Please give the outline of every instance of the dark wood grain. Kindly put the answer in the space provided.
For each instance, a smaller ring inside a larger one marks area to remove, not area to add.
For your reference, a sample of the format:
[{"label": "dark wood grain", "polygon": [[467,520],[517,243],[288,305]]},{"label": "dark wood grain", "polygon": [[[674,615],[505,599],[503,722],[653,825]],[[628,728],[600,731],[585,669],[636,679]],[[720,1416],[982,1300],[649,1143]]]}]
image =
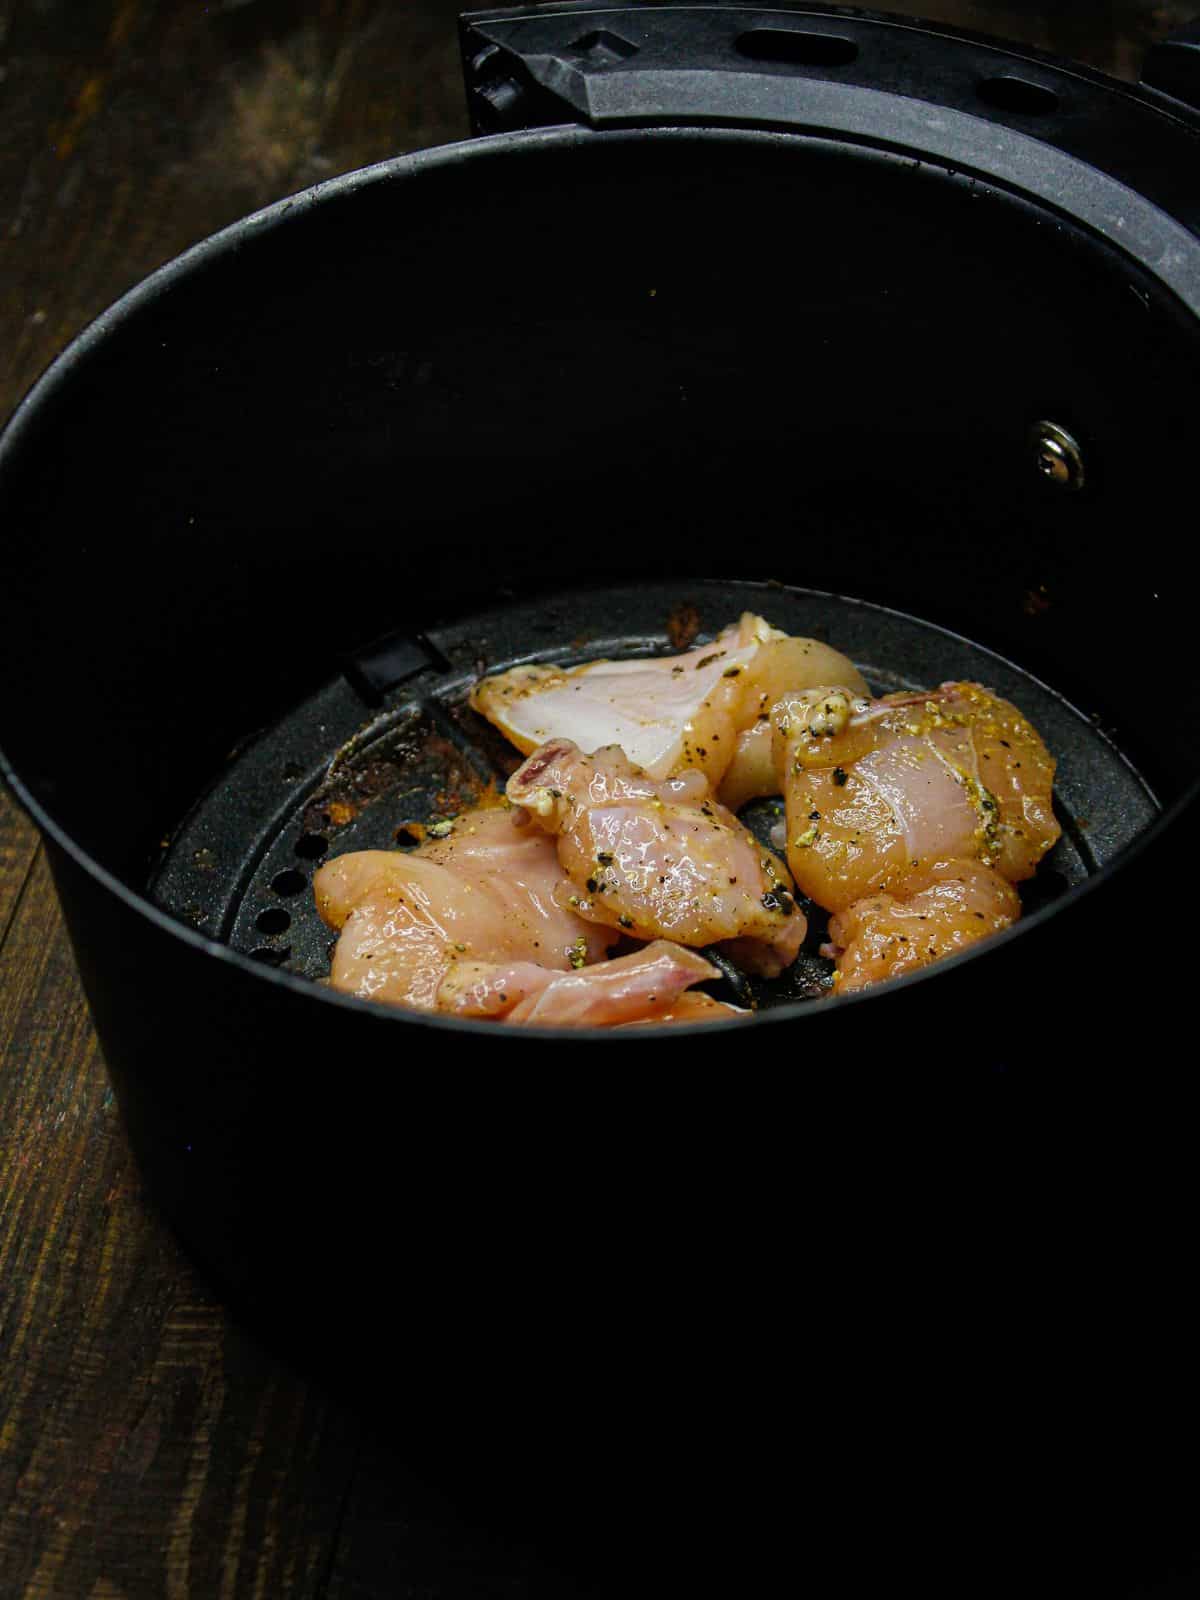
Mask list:
[{"label": "dark wood grain", "polygon": [[[347,1594],[412,1592],[354,1555],[376,1520],[363,1515],[338,1567],[334,1552],[364,1434],[360,1421],[280,1363],[233,1323],[148,1206],[118,1121],[35,830],[5,795],[0,795],[0,1588],[4,1596],[154,1597]],[[74,333],[156,265],[242,214],[321,177],[464,133],[451,5],[159,5],[130,0],[68,4],[0,4],[0,330],[0,417]],[[421,1544],[414,1489],[383,1526],[407,1528],[403,1542],[384,1536],[386,1566]],[[374,1468],[389,1483],[403,1464],[387,1449]],[[435,1547],[454,1546],[442,1512]]]},{"label": "dark wood grain", "polygon": [[38,847],[37,834],[31,823],[10,801],[5,793],[0,789],[0,949],[2,949],[12,921],[17,912]]},{"label": "dark wood grain", "polygon": [[[145,1197],[117,1116],[35,829],[0,792],[0,1600],[168,1600],[287,1596],[358,1600],[382,1597],[596,1593],[585,1561],[545,1557],[533,1536],[483,1526],[402,1437],[382,1433],[283,1363],[229,1316],[165,1229]],[[153,268],[234,218],[326,176],[466,134],[453,27],[456,0],[226,0],[184,5],[157,0],[0,0],[0,419],[78,329]],[[1036,8],[978,0],[923,0],[913,11],[1078,56],[1131,77],[1147,41],[1195,9],[1165,0],[1082,0]]]},{"label": "dark wood grain", "polygon": [[1004,0],[929,0],[909,8],[913,14],[990,34],[998,38],[1023,42],[1088,64],[1116,76],[1136,80],[1144,52],[1151,40],[1194,17],[1195,9],[1188,0],[1067,0],[1031,6]]},{"label": "dark wood grain", "polygon": [[235,1329],[148,1207],[120,1127],[45,865],[36,860],[0,958],[0,1197],[0,1593],[65,1596],[103,1591],[131,1596],[317,1592],[354,1448],[353,1430],[339,1431],[327,1403]]},{"label": "dark wood grain", "polygon": [[146,0],[10,1],[0,12],[5,138],[0,145],[0,313],[8,365],[0,383],[0,413],[4,416],[51,356],[83,325],[153,268],[237,217],[320,179],[396,154],[465,135],[452,4],[421,0],[400,6],[369,0],[316,4],[263,0],[180,6]]}]

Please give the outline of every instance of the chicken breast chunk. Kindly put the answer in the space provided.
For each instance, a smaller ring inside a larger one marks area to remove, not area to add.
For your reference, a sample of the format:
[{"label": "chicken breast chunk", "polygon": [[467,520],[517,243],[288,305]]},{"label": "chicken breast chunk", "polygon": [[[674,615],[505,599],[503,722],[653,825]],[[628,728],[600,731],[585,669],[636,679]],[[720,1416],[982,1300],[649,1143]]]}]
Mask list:
[{"label": "chicken breast chunk", "polygon": [[735,960],[771,977],[795,960],[806,933],[806,921],[794,899],[787,869],[771,852],[764,850],[733,814],[714,800],[704,775],[695,771],[657,783],[613,746],[587,756],[568,740],[557,738],[540,747],[508,781],[508,798],[531,812],[540,827],[557,839],[558,860],[571,884],[566,903],[587,921],[618,929],[640,939],[667,939],[694,947],[736,940]]},{"label": "chicken breast chunk", "polygon": [[403,1007],[506,1022],[566,1026],[619,1026],[635,1022],[707,1020],[743,1013],[700,995],[701,1004],[679,1011],[686,989],[719,976],[717,969],[693,951],[662,941],[612,961],[605,959],[619,932],[581,917],[566,903],[570,888],[557,859],[554,841],[519,810],[490,808],[470,811],[456,819],[445,837],[429,838],[416,852],[364,851],[335,858],[321,867],[314,880],[319,913],[340,934],[333,956],[331,983],[347,993]]},{"label": "chicken breast chunk", "polygon": [[[746,613],[710,644],[664,658],[595,661],[573,669],[533,664],[482,679],[473,690],[470,703],[526,755],[552,739],[568,739],[588,755],[613,744],[621,747],[630,762],[658,781],[692,768],[703,772],[715,789],[735,762],[760,772],[753,760],[757,746],[743,747],[741,735],[767,716],[771,705],[783,692],[830,682],[844,683],[850,692],[866,692],[866,686],[849,659],[816,640],[787,636],[758,616]],[[733,779],[738,789],[753,788],[754,778]]]},{"label": "chicken breast chunk", "polygon": [[1014,882],[1029,877],[1061,832],[1051,808],[1055,764],[1035,730],[1015,707],[974,683],[948,683],[929,693],[894,695],[873,701],[848,695],[839,687],[816,688],[784,697],[773,707],[774,757],[787,808],[787,859],[799,887],[827,910],[843,911],[870,893],[902,893],[914,874],[934,860],[978,860]]},{"label": "chicken breast chunk", "polygon": [[910,876],[903,899],[887,892],[863,898],[830,919],[828,944],[821,951],[836,960],[835,993],[845,994],[918,969],[959,952],[1009,926],[1020,915],[1020,903],[1015,889],[997,870],[978,861],[946,860],[932,862]]},{"label": "chicken breast chunk", "polygon": [[416,851],[365,851],[334,858],[319,869],[314,881],[318,909],[325,922],[342,932],[334,954],[331,978],[334,986],[356,995],[419,1009],[437,1009],[439,988],[448,971],[460,961],[528,961],[560,972],[601,959],[616,936],[579,918],[555,896],[564,878],[551,843],[518,813],[500,808],[468,812],[455,821],[448,837],[429,840]]},{"label": "chicken breast chunk", "polygon": [[448,974],[441,987],[441,1009],[467,1016],[502,1017],[506,1022],[561,1026],[616,1025],[667,1020],[714,1020],[717,1016],[741,1014],[706,996],[694,996],[701,1005],[678,1012],[689,986],[719,977],[717,969],[693,951],[665,941],[656,941],[624,956],[562,975],[530,963],[487,966],[477,963],[463,963]]}]

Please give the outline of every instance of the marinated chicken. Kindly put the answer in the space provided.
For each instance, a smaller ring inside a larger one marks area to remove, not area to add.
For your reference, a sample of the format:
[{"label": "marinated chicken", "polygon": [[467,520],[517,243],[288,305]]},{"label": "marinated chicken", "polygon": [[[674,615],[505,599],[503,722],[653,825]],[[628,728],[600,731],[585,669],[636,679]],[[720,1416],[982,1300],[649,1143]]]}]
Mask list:
[{"label": "marinated chicken", "polygon": [[[579,917],[564,900],[571,889],[558,864],[553,841],[518,810],[480,809],[459,816],[445,837],[429,839],[415,852],[365,851],[334,858],[314,878],[318,909],[325,922],[341,932],[333,956],[332,985],[355,995],[415,1009],[550,1025],[617,1025],[673,1017],[687,988],[719,976],[718,970],[694,952],[662,940],[616,960],[604,960],[619,932]],[[690,1011],[692,1021],[739,1014],[704,995]]]},{"label": "marinated chicken", "polygon": [[359,995],[424,1009],[436,1009],[441,981],[457,961],[530,961],[562,972],[600,959],[616,937],[609,931],[584,922],[554,898],[563,877],[553,852],[536,829],[521,825],[517,814],[499,808],[471,812],[458,819],[448,837],[428,840],[416,851],[363,851],[334,858],[319,869],[314,881],[318,910],[329,926],[344,931],[335,952],[332,975],[334,986]]},{"label": "marinated chicken", "polygon": [[542,746],[512,775],[507,787],[508,798],[531,813],[541,828],[557,839],[558,860],[571,885],[565,902],[584,919],[643,939],[669,939],[693,947],[732,941],[731,953],[740,964],[772,977],[795,960],[805,937],[807,921],[795,901],[787,870],[713,795],[704,774],[693,770],[658,783],[630,761],[620,748],[608,746],[588,756],[569,740],[555,739]]},{"label": "marinated chicken", "polygon": [[869,893],[902,893],[914,874],[934,860],[978,860],[1011,881],[1028,878],[1060,834],[1052,809],[1053,761],[1035,730],[1015,707],[973,683],[950,683],[926,694],[898,694],[871,701],[836,689],[816,688],[784,697],[772,708],[776,765],[786,802],[788,863],[802,891],[828,910],[842,912]]},{"label": "marinated chicken", "polygon": [[[594,662],[572,669],[530,664],[479,681],[470,701],[528,757],[507,783],[508,809],[471,810],[412,853],[366,851],[328,861],[315,878],[320,915],[339,932],[331,981],[341,990],[407,1007],[513,1023],[620,1027],[719,1020],[747,1014],[693,987],[720,976],[699,951],[711,947],[745,970],[771,979],[796,960],[808,929],[794,886],[832,916],[822,954],[835,961],[834,992],[845,994],[930,965],[1006,928],[1021,914],[1014,883],[1030,877],[1060,834],[1051,803],[1055,762],[1021,711],[975,683],[874,698],[850,660],[817,641],[786,636],[748,612],[709,644],[666,658]],[[759,843],[734,813],[751,799],[784,795],[783,861]]]},{"label": "marinated chicken", "polygon": [[821,952],[836,960],[835,993],[846,994],[888,978],[900,976],[956,953],[1012,924],[1021,912],[1016,890],[996,869],[976,860],[937,860],[915,871],[906,882],[903,896],[881,893],[861,899],[830,919],[828,943]]},{"label": "marinated chicken", "polygon": [[741,805],[762,776],[761,745],[744,749],[740,737],[766,718],[778,696],[816,684],[843,682],[851,692],[866,693],[866,684],[848,659],[816,640],[788,636],[748,612],[710,644],[667,658],[595,661],[569,670],[543,665],[526,665],[483,679],[472,692],[470,703],[526,755],[552,739],[568,739],[588,755],[614,744],[649,777],[659,781],[694,767],[717,789],[732,766],[751,762],[754,778],[730,776]]},{"label": "marinated chicken", "polygon": [[720,1001],[699,990],[691,989],[684,993],[665,1012],[618,1025],[622,1027],[634,1027],[652,1023],[657,1026],[673,1023],[690,1023],[726,1020],[732,1017],[743,1017],[751,1014],[743,1008]]},{"label": "marinated chicken", "polygon": [[564,974],[528,962],[497,965],[462,963],[450,972],[441,985],[440,1009],[460,1015],[557,1026],[616,1025],[677,1019],[681,1007],[688,1020],[708,1020],[740,1013],[708,996],[684,994],[690,985],[719,977],[718,970],[695,952],[660,939],[630,954]]}]

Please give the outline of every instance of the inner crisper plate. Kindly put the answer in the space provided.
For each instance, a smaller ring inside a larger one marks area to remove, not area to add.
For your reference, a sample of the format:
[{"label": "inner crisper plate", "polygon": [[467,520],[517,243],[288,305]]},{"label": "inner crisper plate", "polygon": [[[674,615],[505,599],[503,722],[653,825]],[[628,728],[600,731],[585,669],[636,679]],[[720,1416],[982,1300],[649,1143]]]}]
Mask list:
[{"label": "inner crisper plate", "polygon": [[[334,934],[318,917],[310,881],[322,859],[357,849],[413,849],[418,839],[405,828],[451,815],[506,778],[524,758],[466,704],[477,676],[528,661],[575,663],[592,658],[668,654],[684,618],[696,613],[700,628],[691,642],[705,642],[748,609],[791,634],[818,637],[851,657],[876,692],[929,688],[948,680],[975,680],[1015,703],[1036,727],[1058,762],[1054,801],[1063,836],[1021,895],[1027,911],[1056,897],[1100,868],[1152,820],[1159,808],[1147,784],[1093,721],[1042,683],[990,651],[916,618],[853,599],[774,585],[711,581],[594,590],[532,601],[517,600],[422,637],[396,637],[367,649],[327,686],[240,749],[170,839],[154,873],[150,892],[158,904],[200,930],[265,963],[314,979],[327,976]],[[754,980],[753,997],[760,1008],[825,994],[832,965],[817,954],[827,918],[811,911],[809,937],[796,966],[777,981]],[[744,808],[743,818],[763,840],[783,806],[768,799]]]}]

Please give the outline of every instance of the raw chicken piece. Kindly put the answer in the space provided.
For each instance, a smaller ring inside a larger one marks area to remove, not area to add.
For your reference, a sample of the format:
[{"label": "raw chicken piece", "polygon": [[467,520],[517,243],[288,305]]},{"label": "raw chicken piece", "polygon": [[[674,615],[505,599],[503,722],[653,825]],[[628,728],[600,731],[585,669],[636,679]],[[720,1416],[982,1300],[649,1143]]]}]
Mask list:
[{"label": "raw chicken piece", "polygon": [[718,788],[718,797],[727,808],[736,812],[751,800],[780,793],[780,785],[775,765],[773,743],[773,729],[768,712],[764,711],[749,728],[743,730],[737,737],[733,758]]},{"label": "raw chicken piece", "polygon": [[934,860],[979,860],[1014,881],[1028,877],[1060,833],[1050,802],[1055,764],[1035,730],[1015,707],[972,683],[948,683],[927,694],[901,694],[870,702],[848,696],[841,689],[817,688],[784,697],[772,710],[775,758],[787,804],[787,860],[803,892],[829,910],[843,911],[870,892],[903,892],[913,873]]},{"label": "raw chicken piece", "polygon": [[746,612],[738,623],[725,628],[714,642],[679,655],[661,658],[594,662],[569,670],[543,665],[524,666],[481,680],[471,694],[471,704],[527,755],[550,739],[567,738],[587,753],[618,744],[632,762],[657,781],[692,767],[702,771],[715,788],[734,760],[739,734],[765,715],[779,694],[817,683],[840,682],[855,692],[865,692],[866,685],[847,658],[817,641],[790,637],[771,627],[764,619]]},{"label": "raw chicken piece", "polygon": [[[693,951],[660,939],[626,956],[563,975],[529,963],[489,966],[467,962],[448,973],[440,991],[440,1008],[465,1016],[501,1017],[508,1022],[563,1026],[614,1025],[672,1019],[689,985],[719,977],[718,970]],[[708,1006],[697,1011],[697,1017],[708,1016]]]},{"label": "raw chicken piece", "polygon": [[424,1010],[438,1009],[441,982],[457,962],[532,962],[559,972],[599,960],[617,936],[576,916],[555,893],[565,885],[552,843],[516,812],[496,809],[468,812],[457,820],[449,837],[429,841],[414,852],[364,851],[335,858],[321,867],[314,879],[318,910],[326,923],[342,932],[333,958],[332,985],[359,996]]},{"label": "raw chicken piece", "polygon": [[780,784],[775,767],[770,709],[783,696],[813,687],[837,683],[848,697],[865,697],[870,693],[866,682],[848,658],[817,640],[782,636],[762,645],[746,677],[736,721],[739,729],[732,758],[719,782],[718,798],[730,810],[737,811],[752,799],[780,794]]},{"label": "raw chicken piece", "polygon": [[934,963],[1002,930],[1018,918],[1021,906],[1016,891],[998,871],[977,861],[946,860],[933,862],[910,877],[903,899],[886,893],[864,898],[830,919],[828,945],[822,947],[822,953],[836,958],[835,992],[842,995]]},{"label": "raw chicken piece", "polygon": [[[333,959],[332,984],[361,997],[464,1016],[565,1026],[608,1025],[675,1020],[684,989],[720,974],[693,951],[662,941],[611,962],[601,959],[618,934],[581,918],[562,901],[568,888],[551,837],[529,825],[524,811],[489,809],[464,813],[444,838],[431,838],[414,853],[366,851],[335,858],[320,869],[315,880],[318,908],[327,923],[342,930]],[[689,1019],[708,1017],[709,1008],[701,1005]]]},{"label": "raw chicken piece", "polygon": [[541,746],[509,780],[506,793],[516,804],[528,807],[541,827],[558,838],[558,858],[574,889],[567,902],[585,919],[625,930],[638,939],[667,938],[692,947],[737,940],[739,961],[770,977],[794,961],[806,934],[806,919],[794,901],[786,870],[712,795],[703,775],[694,771],[658,784],[613,746],[585,756],[572,742],[560,738]]},{"label": "raw chicken piece", "polygon": [[744,1008],[720,1001],[701,991],[690,990],[679,997],[665,1014],[618,1025],[622,1027],[642,1026],[647,1020],[659,1025],[670,1023],[692,1023],[717,1021],[749,1016],[753,1014]]}]

